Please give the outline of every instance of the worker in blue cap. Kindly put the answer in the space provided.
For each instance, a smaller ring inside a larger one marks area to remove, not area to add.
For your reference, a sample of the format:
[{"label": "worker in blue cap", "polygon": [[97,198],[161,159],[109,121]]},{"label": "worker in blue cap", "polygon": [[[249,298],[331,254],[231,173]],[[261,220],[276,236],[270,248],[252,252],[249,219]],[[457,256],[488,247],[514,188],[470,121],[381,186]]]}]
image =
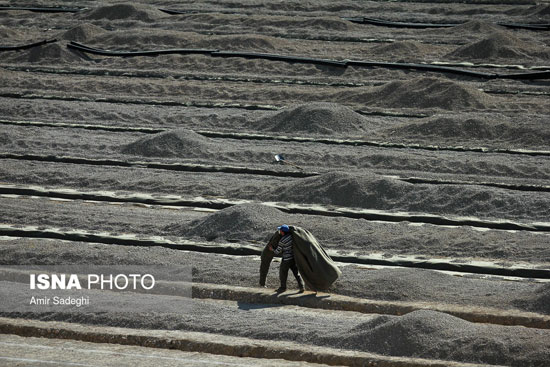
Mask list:
[{"label": "worker in blue cap", "polygon": [[288,275],[288,271],[291,269],[299,285],[299,293],[303,293],[305,289],[304,281],[300,275],[294,258],[293,243],[292,235],[289,226],[285,224],[278,227],[278,230],[281,237],[274,249],[273,246],[269,245],[269,250],[273,251],[275,255],[283,254],[279,272],[280,282],[280,286],[276,292],[281,293],[286,291],[286,287]]}]

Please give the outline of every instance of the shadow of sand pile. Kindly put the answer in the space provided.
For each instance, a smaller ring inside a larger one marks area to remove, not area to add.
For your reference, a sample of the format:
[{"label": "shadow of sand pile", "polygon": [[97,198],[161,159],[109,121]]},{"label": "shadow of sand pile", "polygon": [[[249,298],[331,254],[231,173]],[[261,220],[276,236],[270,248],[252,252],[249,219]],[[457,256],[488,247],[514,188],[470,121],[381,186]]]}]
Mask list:
[{"label": "shadow of sand pile", "polygon": [[550,143],[550,127],[546,129],[524,126],[518,123],[514,124],[503,117],[488,116],[476,117],[470,117],[462,115],[454,116],[436,116],[428,119],[402,124],[380,132],[388,138],[415,139],[423,139],[430,138],[434,140],[459,144],[471,144],[472,140],[484,144],[488,143],[492,145],[499,143],[506,147],[510,142],[525,147],[548,147]]},{"label": "shadow of sand pile", "polygon": [[336,103],[317,102],[317,103],[302,104],[286,108],[272,115],[268,116],[256,121],[255,125],[256,129],[263,131],[276,132],[282,135],[292,135],[295,133],[301,133],[325,135],[344,134],[359,134],[365,131],[369,122],[365,117],[357,113],[349,108]]},{"label": "shadow of sand pile", "polygon": [[373,352],[386,355],[428,358],[487,364],[506,365],[518,366],[522,365],[541,366],[545,364],[549,357],[549,352],[541,339],[537,336],[538,330],[519,327],[506,327],[468,322],[456,317],[433,311],[421,310],[409,313],[401,317],[391,316],[383,316],[363,324],[351,330],[338,342],[338,346],[347,349],[367,350]]},{"label": "shadow of sand pile", "polygon": [[350,91],[346,91],[335,96],[336,100],[349,103],[349,102],[360,103],[367,106],[373,106],[389,108],[429,109],[429,108],[449,110],[461,110],[465,108],[472,109],[488,109],[492,107],[494,103],[494,98],[479,90],[473,87],[442,78],[426,77],[403,81],[393,81],[369,91],[361,93]]},{"label": "shadow of sand pile", "polygon": [[132,143],[126,145],[121,148],[121,153],[149,157],[163,157],[167,158],[174,157],[189,158],[206,156],[217,148],[206,138],[190,130],[184,129],[177,129],[156,134],[142,138]]},{"label": "shadow of sand pile", "polygon": [[538,287],[535,291],[530,293],[521,299],[514,301],[515,305],[521,308],[534,312],[550,315],[550,283],[546,283]]},{"label": "shadow of sand pile", "polygon": [[542,194],[536,199],[520,193],[511,193],[506,190],[489,189],[479,186],[413,184],[394,178],[374,174],[359,176],[343,172],[333,172],[314,177],[306,178],[283,184],[276,189],[271,188],[264,193],[264,197],[271,197],[272,200],[308,204],[319,204],[380,210],[470,216],[485,218],[536,218],[544,221],[550,214],[550,195]]},{"label": "shadow of sand pile", "polygon": [[60,63],[77,61],[79,62],[83,60],[79,53],[69,50],[64,44],[58,43],[49,43],[51,44],[42,45],[23,52],[15,57],[13,61],[20,62],[25,62],[40,63],[42,62],[59,64]]},{"label": "shadow of sand pile", "polygon": [[454,51],[446,55],[447,57],[464,60],[481,60],[486,61],[508,59],[522,60],[529,59],[538,58],[546,60],[550,60],[550,51],[545,50],[541,51],[544,46],[533,41],[518,38],[512,33],[505,31],[498,31],[490,34],[484,39],[459,47]]},{"label": "shadow of sand pile", "polygon": [[108,6],[103,6],[83,12],[80,16],[82,19],[97,20],[136,20],[146,22],[154,22],[160,18],[168,16],[167,15],[153,6],[139,4],[124,3]]},{"label": "shadow of sand pile", "polygon": [[189,237],[200,237],[210,241],[220,238],[228,240],[234,239],[243,242],[250,240],[256,240],[265,241],[276,231],[276,227],[288,220],[288,216],[279,210],[275,208],[259,204],[241,204],[224,209],[205,218],[191,222],[189,225],[181,226],[177,224],[167,226],[164,230],[175,235]]},{"label": "shadow of sand pile", "polygon": [[85,42],[86,41],[92,40],[108,32],[102,28],[89,23],[86,23],[72,28],[62,33],[58,38],[69,41]]}]

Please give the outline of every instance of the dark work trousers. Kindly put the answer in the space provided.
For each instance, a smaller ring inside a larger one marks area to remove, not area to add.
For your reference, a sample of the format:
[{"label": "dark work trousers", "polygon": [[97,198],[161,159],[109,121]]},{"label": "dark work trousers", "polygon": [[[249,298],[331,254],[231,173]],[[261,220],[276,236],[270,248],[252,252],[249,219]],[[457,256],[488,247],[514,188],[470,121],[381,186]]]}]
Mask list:
[{"label": "dark work trousers", "polygon": [[298,268],[296,264],[294,259],[282,261],[280,266],[280,270],[279,274],[280,278],[280,287],[286,289],[287,280],[288,276],[288,270],[292,270],[300,289],[304,289],[304,282],[298,271]]}]

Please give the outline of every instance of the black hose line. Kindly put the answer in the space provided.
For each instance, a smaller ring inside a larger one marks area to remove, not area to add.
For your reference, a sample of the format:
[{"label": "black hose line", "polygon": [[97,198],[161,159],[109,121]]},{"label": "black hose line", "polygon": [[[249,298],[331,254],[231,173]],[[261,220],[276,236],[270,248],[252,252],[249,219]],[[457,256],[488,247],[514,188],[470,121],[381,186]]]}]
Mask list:
[{"label": "black hose line", "polygon": [[77,50],[88,53],[96,54],[104,56],[120,56],[124,57],[141,56],[156,56],[164,54],[205,54],[209,55],[213,53],[219,51],[212,49],[172,49],[160,50],[138,51],[114,51],[106,50],[95,48],[81,44],[77,42],[71,41],[67,46],[68,48]]},{"label": "black hose line", "polygon": [[24,7],[0,6],[0,11],[15,11],[13,10],[24,11],[38,12],[47,13],[61,13],[66,12],[71,13],[75,13],[79,12],[83,10],[83,8],[79,8],[57,7]]},{"label": "black hose line", "polygon": [[[465,23],[431,23],[409,22],[397,22],[365,17],[342,17],[341,19],[360,24],[367,24],[381,26],[400,28],[415,28],[419,29],[432,28],[448,28],[458,26]],[[497,25],[509,28],[516,29],[541,30],[546,31],[550,30],[550,24],[546,23],[541,23],[529,24],[519,23],[497,22]]]},{"label": "black hose line", "polygon": [[54,43],[58,41],[56,39],[52,39],[50,40],[45,40],[29,44],[13,46],[0,46],[0,51],[10,51],[28,49],[36,47],[50,43]]},{"label": "black hose line", "polygon": [[546,79],[550,78],[550,71],[533,72],[512,74],[500,74],[472,71],[459,68],[445,66],[411,63],[401,63],[353,60],[335,60],[275,54],[233,51],[225,51],[210,49],[174,49],[142,51],[113,51],[100,49],[88,46],[72,41],[66,47],[78,50],[82,52],[106,56],[130,57],[135,56],[156,56],[164,54],[199,54],[208,55],[214,57],[239,57],[249,59],[260,59],[293,63],[310,64],[325,66],[344,68],[349,66],[360,67],[373,67],[392,68],[410,70],[416,70],[454,74],[477,78],[488,79],[523,79],[527,80]]}]

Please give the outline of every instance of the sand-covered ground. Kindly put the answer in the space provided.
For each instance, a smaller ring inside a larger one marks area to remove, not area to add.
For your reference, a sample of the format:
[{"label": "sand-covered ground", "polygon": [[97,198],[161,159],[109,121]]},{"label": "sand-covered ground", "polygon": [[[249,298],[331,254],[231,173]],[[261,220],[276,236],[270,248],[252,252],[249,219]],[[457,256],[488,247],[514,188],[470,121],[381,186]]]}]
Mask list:
[{"label": "sand-covered ground", "polygon": [[[143,0],[132,2],[63,1],[74,12],[34,12],[27,9],[0,9],[0,46],[20,46],[46,40],[51,42],[20,50],[0,49],[0,265],[106,264],[192,266],[194,283],[257,288],[260,250],[280,223],[307,227],[331,254],[342,254],[342,276],[326,294],[378,301],[447,305],[497,313],[523,313],[549,321],[550,288],[547,279],[550,272],[550,35],[550,3],[543,1],[467,1],[462,3],[418,1],[279,1],[235,0],[189,2]],[[140,315],[2,312],[3,316],[106,326],[205,332],[274,343],[292,341],[304,346],[328,347],[387,356],[511,366],[544,366],[550,359],[550,336],[547,328],[474,323],[429,307],[400,316],[247,303],[224,300],[193,299],[190,313]],[[162,51],[159,55],[107,56],[68,47],[74,41],[92,49],[127,52]],[[447,26],[436,28],[359,23],[363,18]],[[439,272],[430,263],[482,264],[473,270]],[[161,246],[161,241],[203,243],[202,251],[186,251]],[[2,281],[2,296],[22,292],[22,284]],[[17,1],[0,6],[47,7],[52,3]],[[277,262],[273,263],[267,286],[278,288]],[[127,236],[151,243],[146,247],[116,240]],[[253,251],[242,256],[228,250],[228,244]],[[522,269],[519,277],[489,275],[495,268],[500,275]],[[374,259],[394,261],[393,266],[376,266]],[[86,239],[86,235],[104,235],[104,243]]]}]

